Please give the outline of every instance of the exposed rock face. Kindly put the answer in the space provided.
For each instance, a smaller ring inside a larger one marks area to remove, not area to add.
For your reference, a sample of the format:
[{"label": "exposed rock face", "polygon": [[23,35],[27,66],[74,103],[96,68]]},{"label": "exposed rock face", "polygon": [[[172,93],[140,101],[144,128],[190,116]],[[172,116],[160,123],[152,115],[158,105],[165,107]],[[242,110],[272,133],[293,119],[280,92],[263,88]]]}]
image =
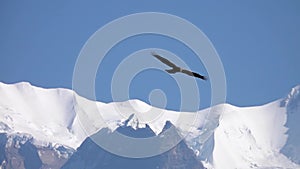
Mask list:
[{"label": "exposed rock face", "polygon": [[70,155],[72,154],[73,150],[69,148],[65,148],[62,146],[37,146],[33,144],[33,139],[30,135],[24,134],[6,135],[8,134],[0,133],[0,161],[2,169],[60,169],[63,164],[68,160]]},{"label": "exposed rock face", "polygon": [[[138,169],[142,168],[147,169],[199,169],[204,168],[201,162],[197,160],[195,155],[193,151],[189,148],[183,140],[172,149],[162,154],[155,156],[147,158],[127,158],[116,155],[106,151],[97,145],[91,138],[87,138],[62,168],[63,169],[99,169],[97,168],[106,169],[121,169],[123,168]],[[134,137],[138,138],[145,137],[149,137],[154,134],[147,125],[146,128],[134,130],[130,127],[122,126],[113,132],[119,132],[123,134],[130,135],[130,137]],[[109,132],[108,129],[102,129],[96,134],[100,134]],[[172,126],[168,121],[164,128],[166,129]]]},{"label": "exposed rock face", "polygon": [[[201,162],[196,157],[194,153],[186,144],[183,140],[172,149],[162,154],[153,157],[145,158],[127,158],[116,155],[106,151],[97,145],[91,138],[87,138],[75,152],[71,149],[60,145],[54,146],[49,145],[45,146],[38,146],[34,144],[34,139],[28,134],[20,134],[8,135],[4,133],[0,133],[0,168],[5,169],[86,169],[116,169],[127,168],[138,169],[142,168],[149,169],[198,169],[204,168]],[[149,127],[133,129],[131,126],[126,126],[126,122],[125,125],[118,128],[113,132],[108,129],[103,129],[94,135],[106,133],[112,134],[118,132],[131,137],[139,138],[143,138],[155,136],[155,134]],[[163,131],[164,131],[171,127],[175,127],[169,122],[167,122]],[[175,131],[173,138],[180,137]],[[163,132],[158,136],[164,136],[164,132]],[[165,144],[160,145],[165,147]],[[166,144],[172,144],[171,142]]]},{"label": "exposed rock face", "polygon": [[300,131],[298,128],[298,126],[300,118],[300,86],[295,86],[284,100],[282,100],[281,105],[286,107],[287,114],[287,118],[285,126],[289,129],[288,130],[286,134],[288,134],[288,138],[285,145],[282,149],[281,152],[286,155],[289,159],[295,163],[300,164],[300,153],[299,155],[300,149]]}]

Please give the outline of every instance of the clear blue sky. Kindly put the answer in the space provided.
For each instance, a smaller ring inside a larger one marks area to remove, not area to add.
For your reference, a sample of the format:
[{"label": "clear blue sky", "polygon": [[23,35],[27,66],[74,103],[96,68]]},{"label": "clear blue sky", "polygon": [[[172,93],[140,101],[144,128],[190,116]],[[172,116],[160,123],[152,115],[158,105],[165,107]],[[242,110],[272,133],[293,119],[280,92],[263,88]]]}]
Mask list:
[{"label": "clear blue sky", "polygon": [[[227,102],[239,106],[260,105],[285,96],[293,86],[300,84],[300,0],[280,1],[268,0],[242,1],[229,1],[225,2],[209,1],[109,1],[105,2],[97,1],[62,1],[58,0],[46,1],[12,1],[0,1],[0,81],[6,83],[13,83],[21,81],[28,81],[35,85],[48,88],[60,87],[72,88],[72,74],[76,60],[81,49],[89,37],[100,28],[109,22],[123,16],[139,12],[161,12],[176,15],[191,22],[204,32],[213,43],[223,63],[227,80]],[[182,44],[174,40],[165,37],[152,35],[144,35],[130,38],[120,43],[111,50],[104,61],[103,66],[99,68],[96,80],[97,99],[104,102],[111,102],[110,87],[110,81],[112,72],[122,59],[133,52],[146,48],[161,48],[173,52],[182,58],[194,70],[205,74],[206,72],[201,63],[195,62],[187,57],[195,54]],[[168,99],[167,108],[178,110],[180,101],[178,98],[180,94],[176,85],[169,85],[173,82],[165,73],[155,70],[142,72],[133,80],[130,89],[130,97],[147,101],[150,90],[158,88],[164,90]],[[207,107],[210,102],[210,86],[209,82],[198,81],[201,94],[201,107]]]}]

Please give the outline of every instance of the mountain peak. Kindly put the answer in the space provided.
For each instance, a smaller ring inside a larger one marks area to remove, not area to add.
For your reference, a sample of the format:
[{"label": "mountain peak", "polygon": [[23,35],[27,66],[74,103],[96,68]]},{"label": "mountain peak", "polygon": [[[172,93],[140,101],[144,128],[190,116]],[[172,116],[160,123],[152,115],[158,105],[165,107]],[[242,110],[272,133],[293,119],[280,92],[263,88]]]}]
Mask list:
[{"label": "mountain peak", "polygon": [[[146,131],[150,134],[145,136],[159,135],[163,131],[173,126],[180,136],[184,136],[187,143],[195,152],[199,152],[198,160],[205,159],[212,159],[207,162],[214,166],[214,168],[250,168],[254,166],[257,168],[276,168],[273,166],[285,168],[299,168],[300,155],[299,134],[300,86],[294,87],[286,98],[261,106],[239,108],[225,103],[203,110],[196,112],[179,112],[161,109],[152,106],[137,99],[120,102],[104,103],[92,101],[76,95],[84,101],[84,105],[77,105],[79,103],[74,100],[74,91],[67,89],[44,89],[39,87],[35,87],[28,83],[21,82],[16,84],[8,84],[0,83],[0,133],[7,133],[8,136],[20,133],[27,133],[31,135],[35,144],[42,146],[48,143],[66,145],[74,149],[78,148],[86,138],[104,129],[112,131],[112,134],[115,130],[128,132],[134,136],[134,132]],[[89,104],[95,106],[95,102],[98,109],[89,108]],[[77,110],[84,106],[87,111]],[[281,100],[284,106],[278,106]],[[85,129],[89,129],[88,134]]]},{"label": "mountain peak", "polygon": [[145,128],[146,126],[146,124],[141,124],[139,121],[138,117],[134,114],[130,115],[129,117],[124,123],[125,126],[129,126],[136,130],[139,128]]}]

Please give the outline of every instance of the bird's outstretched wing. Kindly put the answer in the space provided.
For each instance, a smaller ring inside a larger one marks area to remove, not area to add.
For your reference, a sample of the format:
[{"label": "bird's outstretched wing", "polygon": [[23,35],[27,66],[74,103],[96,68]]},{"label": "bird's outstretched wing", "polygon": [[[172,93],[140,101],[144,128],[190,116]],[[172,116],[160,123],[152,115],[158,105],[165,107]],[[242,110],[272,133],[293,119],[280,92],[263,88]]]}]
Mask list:
[{"label": "bird's outstretched wing", "polygon": [[151,54],[159,60],[165,64],[173,68],[169,70],[165,70],[169,73],[172,73],[181,72],[188,75],[199,78],[204,80],[208,80],[206,79],[208,78],[195,72],[190,71],[185,69],[181,69],[181,68],[177,66],[173,63],[157,54],[153,52]]},{"label": "bird's outstretched wing", "polygon": [[184,69],[183,68],[181,72],[186,74],[192,76],[205,80],[207,80],[207,77],[206,77],[195,72],[194,72]]},{"label": "bird's outstretched wing", "polygon": [[168,60],[153,52],[151,54],[159,60],[165,64],[169,66],[174,68],[177,67],[179,66],[177,66],[173,63]]}]

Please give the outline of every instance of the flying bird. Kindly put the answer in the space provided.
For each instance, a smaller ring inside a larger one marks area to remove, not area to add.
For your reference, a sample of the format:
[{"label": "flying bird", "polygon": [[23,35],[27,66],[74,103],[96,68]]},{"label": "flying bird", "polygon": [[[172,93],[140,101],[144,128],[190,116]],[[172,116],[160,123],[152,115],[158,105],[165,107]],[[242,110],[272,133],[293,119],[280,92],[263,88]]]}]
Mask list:
[{"label": "flying bird", "polygon": [[156,58],[165,64],[171,67],[173,69],[167,69],[164,71],[168,71],[166,72],[173,74],[179,72],[186,74],[190,76],[196,77],[201,79],[203,80],[207,80],[207,77],[206,77],[195,72],[193,72],[189,70],[183,69],[179,67],[170,61],[153,52],[151,54]]}]

